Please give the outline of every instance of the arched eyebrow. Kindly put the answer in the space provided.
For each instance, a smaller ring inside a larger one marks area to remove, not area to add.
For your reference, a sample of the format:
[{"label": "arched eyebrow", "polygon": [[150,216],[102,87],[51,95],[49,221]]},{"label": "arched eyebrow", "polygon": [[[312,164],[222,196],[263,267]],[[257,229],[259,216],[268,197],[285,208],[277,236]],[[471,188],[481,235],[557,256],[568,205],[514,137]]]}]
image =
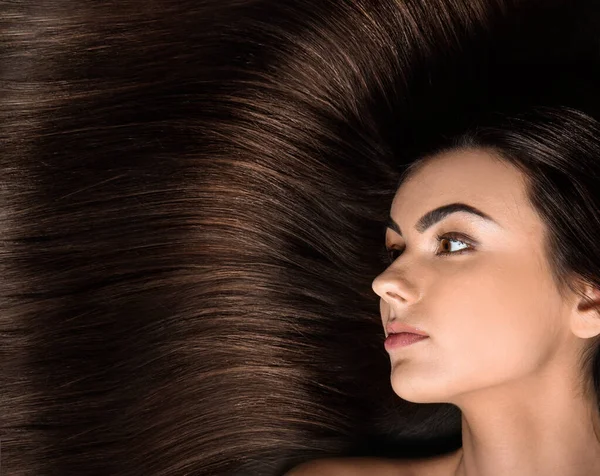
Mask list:
[{"label": "arched eyebrow", "polygon": [[[422,234],[430,227],[452,213],[463,212],[472,214],[500,226],[491,216],[472,206],[462,203],[453,203],[438,207],[424,214],[417,222],[415,226],[415,230]],[[398,224],[397,224],[390,215],[387,222],[385,228],[390,228],[401,236],[403,235]]]}]

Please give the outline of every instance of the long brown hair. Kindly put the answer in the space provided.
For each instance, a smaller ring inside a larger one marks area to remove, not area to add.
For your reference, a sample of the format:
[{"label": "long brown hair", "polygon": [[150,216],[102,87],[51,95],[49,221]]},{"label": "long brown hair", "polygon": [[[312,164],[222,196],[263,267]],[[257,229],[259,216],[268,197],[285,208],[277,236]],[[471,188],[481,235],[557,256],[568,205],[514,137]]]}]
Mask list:
[{"label": "long brown hair", "polygon": [[[371,281],[382,270],[383,224],[406,158],[422,146],[425,136],[411,126],[439,113],[439,123],[453,119],[433,97],[445,97],[449,84],[460,85],[458,67],[474,72],[496,34],[517,13],[532,22],[540,16],[518,2],[495,0],[313,0],[149,1],[121,0],[113,2],[5,2],[1,5],[0,84],[1,201],[0,368],[1,468],[8,474],[157,474],[280,474],[303,460],[334,455],[406,457],[443,453],[460,446],[460,413],[452,405],[415,405],[396,397],[389,382],[389,359],[382,346],[383,332]],[[476,97],[463,87],[465,101]]]}]

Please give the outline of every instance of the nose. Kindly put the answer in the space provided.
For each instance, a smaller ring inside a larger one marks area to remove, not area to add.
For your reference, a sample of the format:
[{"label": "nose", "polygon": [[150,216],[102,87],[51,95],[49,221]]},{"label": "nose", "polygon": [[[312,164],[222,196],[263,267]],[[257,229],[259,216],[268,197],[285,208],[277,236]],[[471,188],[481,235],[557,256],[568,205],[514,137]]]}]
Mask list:
[{"label": "nose", "polygon": [[403,279],[397,276],[393,276],[387,271],[377,276],[372,283],[372,290],[386,302],[392,305],[405,305],[416,299],[417,293],[409,287]]}]

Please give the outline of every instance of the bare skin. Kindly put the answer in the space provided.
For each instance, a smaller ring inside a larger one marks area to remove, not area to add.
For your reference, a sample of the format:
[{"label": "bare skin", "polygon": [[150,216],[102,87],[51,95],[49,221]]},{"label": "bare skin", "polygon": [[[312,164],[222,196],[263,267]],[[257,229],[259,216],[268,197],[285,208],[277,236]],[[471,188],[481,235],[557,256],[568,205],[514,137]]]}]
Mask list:
[{"label": "bare skin", "polygon": [[[373,289],[380,297],[380,309],[383,326],[398,321],[420,328],[431,336],[410,346],[390,351],[392,388],[402,399],[418,403],[453,403],[462,410],[462,449],[445,459],[442,471],[448,476],[518,476],[541,475],[581,476],[600,474],[600,417],[595,406],[595,395],[580,384],[579,354],[600,336],[600,320],[596,306],[586,306],[575,292],[562,297],[550,273],[548,259],[542,246],[546,226],[526,198],[524,178],[519,170],[487,151],[472,149],[447,152],[430,158],[396,193],[390,213],[403,234],[387,229],[386,246],[397,249],[393,263],[373,281]],[[433,208],[457,202],[468,204],[491,216],[495,223],[464,212],[452,213],[420,234],[414,227],[418,219]],[[584,285],[587,296],[597,305],[600,300],[600,291]],[[435,238],[450,232],[461,233],[463,237]],[[449,251],[449,255],[438,255],[439,251]]]},{"label": "bare skin", "polygon": [[284,476],[449,476],[455,470],[460,459],[460,451],[431,458],[414,459],[410,460],[406,459],[399,460],[380,458],[327,458],[310,461],[298,466]]}]

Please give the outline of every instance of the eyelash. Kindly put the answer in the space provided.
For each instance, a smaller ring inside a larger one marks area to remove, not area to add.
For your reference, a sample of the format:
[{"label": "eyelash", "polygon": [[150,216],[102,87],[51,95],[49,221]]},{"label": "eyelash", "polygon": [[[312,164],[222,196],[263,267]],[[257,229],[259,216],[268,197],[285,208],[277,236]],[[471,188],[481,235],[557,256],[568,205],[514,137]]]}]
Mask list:
[{"label": "eyelash", "polygon": [[[436,239],[438,243],[443,239],[448,239],[452,241],[456,241],[470,246],[461,250],[455,251],[446,251],[440,252],[436,254],[437,256],[462,254],[472,249],[472,244],[470,240],[466,239],[464,235],[454,232],[451,232],[443,234],[437,234]],[[385,258],[390,264],[393,263],[398,256],[394,258],[392,254],[397,251],[404,251],[391,248],[386,248],[385,253]]]}]

